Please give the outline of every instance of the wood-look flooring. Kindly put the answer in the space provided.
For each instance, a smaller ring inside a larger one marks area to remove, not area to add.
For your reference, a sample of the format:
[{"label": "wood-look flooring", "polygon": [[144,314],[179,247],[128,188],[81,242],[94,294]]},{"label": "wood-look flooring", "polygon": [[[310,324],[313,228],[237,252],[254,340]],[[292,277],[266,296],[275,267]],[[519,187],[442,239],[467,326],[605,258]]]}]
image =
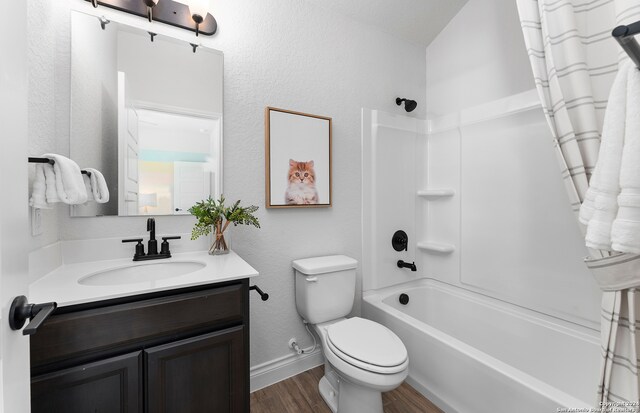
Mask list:
[{"label": "wood-look flooring", "polygon": [[[318,389],[318,384],[324,373],[324,366],[320,366],[255,392],[251,394],[251,413],[332,413],[320,395]],[[409,385],[404,382],[400,387],[390,392],[383,393],[384,413],[443,413],[436,406]]]}]

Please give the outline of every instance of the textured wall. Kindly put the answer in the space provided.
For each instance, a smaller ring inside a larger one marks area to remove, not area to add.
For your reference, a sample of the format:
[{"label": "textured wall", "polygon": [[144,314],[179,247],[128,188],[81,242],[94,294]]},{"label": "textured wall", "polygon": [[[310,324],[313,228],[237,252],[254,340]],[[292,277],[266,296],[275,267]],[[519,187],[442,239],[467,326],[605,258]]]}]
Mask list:
[{"label": "textured wall", "polygon": [[[219,31],[213,38],[200,41],[224,52],[224,184],[226,197],[261,206],[259,213],[262,229],[235,227],[233,237],[233,248],[262,274],[257,283],[272,296],[266,303],[252,295],[251,364],[256,365],[289,354],[286,341],[295,335],[306,345],[309,341],[295,308],[292,260],[317,255],[342,253],[361,260],[361,178],[360,111],[362,107],[372,107],[392,112],[400,110],[393,102],[398,95],[411,97],[420,102],[415,116],[425,115],[425,50],[346,18],[297,0],[259,1],[240,0],[232,2],[215,0],[213,11],[219,23]],[[264,210],[264,109],[267,105],[333,117],[333,208],[301,210]],[[124,237],[144,233],[144,218],[69,218],[68,209],[58,206],[59,239],[82,239],[104,237]],[[189,230],[193,222],[192,217],[161,217],[157,220],[160,233],[184,232]],[[154,31],[193,41],[193,35],[154,23]],[[56,111],[62,119],[68,107],[68,95],[62,89],[56,101]],[[90,11],[89,3],[78,1],[56,0],[56,8],[72,7]],[[57,40],[61,49],[68,41],[63,30],[69,15],[60,18]],[[64,60],[59,60],[56,71],[60,87],[64,89]],[[57,151],[68,154],[68,140],[59,132]],[[145,20],[119,15],[119,19],[150,29]],[[46,240],[56,241],[51,232],[46,234]],[[359,298],[355,308],[359,312]]]},{"label": "textured wall", "polygon": [[[28,98],[29,107],[28,112],[29,123],[28,130],[28,145],[29,155],[36,156],[57,150],[56,137],[56,113],[54,109],[56,100],[55,74],[54,65],[56,54],[56,11],[51,1],[29,1],[27,10],[28,24],[28,79],[29,83]],[[32,237],[30,244],[32,250],[49,244],[58,240],[58,229],[57,210],[42,210],[44,234],[37,237]],[[31,165],[29,169],[30,177],[30,188],[34,173],[35,167]]]}]

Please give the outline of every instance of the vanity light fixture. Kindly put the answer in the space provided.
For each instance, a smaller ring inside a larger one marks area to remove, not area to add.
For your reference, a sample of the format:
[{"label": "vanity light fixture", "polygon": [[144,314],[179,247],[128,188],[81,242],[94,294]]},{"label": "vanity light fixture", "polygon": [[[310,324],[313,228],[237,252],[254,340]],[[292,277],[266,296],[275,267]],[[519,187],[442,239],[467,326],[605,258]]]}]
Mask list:
[{"label": "vanity light fixture", "polygon": [[216,33],[217,29],[217,24],[216,20],[208,11],[208,1],[206,0],[131,0],[84,0],[92,3],[93,7],[103,6],[142,17],[146,18],[151,22],[153,21],[167,24],[200,34],[210,36]]},{"label": "vanity light fixture", "polygon": [[209,4],[209,0],[182,0],[187,2],[191,16],[196,25],[196,36],[199,36],[200,26],[204,21],[208,14]]},{"label": "vanity light fixture", "polygon": [[104,30],[106,29],[106,25],[110,23],[110,20],[106,19],[104,16],[100,16],[99,19],[102,30]]},{"label": "vanity light fixture", "polygon": [[157,5],[159,0],[143,0],[144,3],[147,7],[147,13],[148,21],[151,22],[153,21],[153,8]]}]

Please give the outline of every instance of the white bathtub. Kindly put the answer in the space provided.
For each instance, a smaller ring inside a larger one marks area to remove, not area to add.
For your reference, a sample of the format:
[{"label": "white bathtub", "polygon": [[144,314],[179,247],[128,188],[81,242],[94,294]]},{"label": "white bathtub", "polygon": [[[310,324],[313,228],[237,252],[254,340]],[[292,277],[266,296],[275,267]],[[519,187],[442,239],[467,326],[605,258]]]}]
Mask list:
[{"label": "white bathtub", "polygon": [[[594,404],[599,370],[599,333],[595,331],[534,312],[488,297],[433,280],[422,279],[413,282],[365,293],[362,311],[364,316],[389,327],[403,340],[409,352],[410,368],[408,382],[430,399],[446,412],[473,413],[533,413],[556,412],[558,408],[586,408]],[[409,294],[410,302],[406,305],[400,304],[398,298],[401,293]]]}]

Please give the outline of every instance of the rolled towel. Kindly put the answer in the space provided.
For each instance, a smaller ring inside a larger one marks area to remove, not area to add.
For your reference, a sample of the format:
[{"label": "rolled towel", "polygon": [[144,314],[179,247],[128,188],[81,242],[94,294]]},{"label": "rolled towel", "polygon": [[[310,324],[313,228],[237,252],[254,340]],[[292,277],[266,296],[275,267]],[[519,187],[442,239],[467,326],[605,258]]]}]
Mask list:
[{"label": "rolled towel", "polygon": [[616,251],[638,254],[640,253],[640,71],[636,69],[629,74],[627,104],[625,142],[621,160],[620,183],[620,193],[617,199],[619,208],[616,218],[612,226],[612,249]]},{"label": "rolled towel", "polygon": [[94,201],[95,201],[91,188],[91,181],[90,176],[82,174],[85,187],[87,194],[87,202]]},{"label": "rolled towel", "polygon": [[45,169],[43,164],[37,164],[35,170],[35,175],[33,184],[32,193],[29,204],[34,208],[41,209],[50,209],[54,206],[47,201],[46,192],[47,185],[46,187]]},{"label": "rolled towel", "polygon": [[[55,179],[55,185],[57,196],[61,202],[72,205],[81,204],[87,202],[87,193],[79,166],[73,161],[61,155],[55,154],[45,154],[41,156],[55,161],[53,168]],[[45,179],[47,175],[47,169],[45,163]],[[47,197],[47,201],[50,202],[49,197]]]},{"label": "rolled towel", "polygon": [[625,123],[625,118],[627,110],[627,92],[629,73],[636,68],[629,62],[622,67],[615,80],[610,93],[608,105],[605,117],[598,160],[580,211],[579,218],[581,222],[587,226],[586,245],[591,248],[609,250],[611,246],[611,227],[617,213],[617,197],[620,191],[620,164],[626,132]]},{"label": "rolled towel", "polygon": [[88,177],[89,183],[88,196],[94,200],[98,203],[107,203],[109,200],[109,192],[105,178],[101,172],[93,168],[87,168],[83,169],[90,174],[85,177],[85,184]]},{"label": "rolled towel", "polygon": [[56,181],[56,177],[53,166],[49,164],[42,165],[45,174],[46,190],[45,188],[47,202],[50,204],[61,202],[61,200],[58,196],[57,186]]}]

